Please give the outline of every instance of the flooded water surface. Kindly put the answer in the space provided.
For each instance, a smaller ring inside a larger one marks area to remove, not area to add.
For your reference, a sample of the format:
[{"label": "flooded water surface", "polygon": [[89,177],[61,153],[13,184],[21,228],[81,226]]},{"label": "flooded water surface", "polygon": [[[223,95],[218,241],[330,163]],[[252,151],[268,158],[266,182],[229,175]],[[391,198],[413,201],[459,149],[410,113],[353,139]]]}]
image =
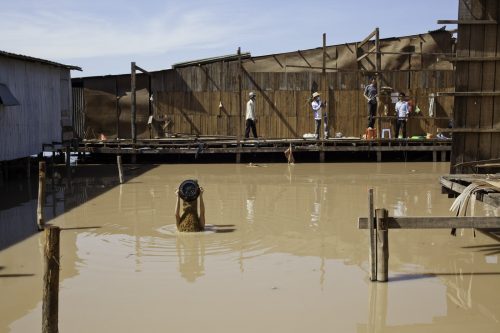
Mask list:
[{"label": "flooded water surface", "polygon": [[[175,165],[143,166],[125,169],[126,183],[118,186],[117,174],[106,175],[96,169],[84,176],[75,175],[71,188],[54,185],[55,195],[51,196],[48,184],[47,212],[51,223],[61,227],[61,259],[59,313],[60,332],[418,332],[500,332],[500,262],[500,243],[483,233],[467,230],[452,238],[449,230],[390,230],[389,283],[373,283],[368,280],[368,231],[357,229],[357,218],[368,216],[368,188],[374,188],[376,208],[388,208],[390,216],[451,216],[452,199],[441,193],[438,176],[448,173],[448,163],[372,163],[362,164]],[[40,332],[43,270],[43,233],[28,233],[14,243],[5,241],[10,235],[2,235],[5,244],[0,249],[0,332]],[[204,188],[207,230],[201,233],[180,233],[176,231],[174,213],[176,188],[184,179],[197,179]],[[13,232],[16,215],[11,207],[0,212],[4,231]],[[494,216],[500,212],[479,205],[474,214]],[[30,201],[20,206],[29,211],[35,209]]]}]

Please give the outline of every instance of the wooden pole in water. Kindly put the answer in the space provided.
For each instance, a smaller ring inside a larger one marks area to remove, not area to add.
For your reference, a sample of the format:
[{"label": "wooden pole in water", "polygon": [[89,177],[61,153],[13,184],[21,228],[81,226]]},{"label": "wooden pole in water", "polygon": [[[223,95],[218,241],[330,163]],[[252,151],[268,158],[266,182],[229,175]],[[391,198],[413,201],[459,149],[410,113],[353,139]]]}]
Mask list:
[{"label": "wooden pole in water", "polygon": [[43,304],[42,307],[42,333],[58,333],[58,295],[59,287],[60,253],[59,248],[60,232],[60,228],[55,226],[50,226],[45,229],[44,266]]},{"label": "wooden pole in water", "polygon": [[120,184],[123,184],[123,175],[122,164],[122,160],[121,155],[117,155],[117,163],[118,167],[119,177]]},{"label": "wooden pole in water", "polygon": [[131,66],[131,131],[132,141],[135,145],[136,141],[136,88],[136,63],[132,61]]},{"label": "wooden pole in water", "polygon": [[385,209],[376,209],[375,214],[376,218],[377,232],[377,281],[382,282],[388,282],[388,265],[389,255],[388,232],[388,227],[386,219],[388,215],[388,211]]},{"label": "wooden pole in water", "polygon": [[238,59],[238,103],[239,107],[238,112],[239,112],[238,131],[236,138],[237,138],[237,145],[236,162],[237,164],[241,163],[241,155],[240,140],[242,133],[243,112],[242,85],[242,66],[241,51],[241,47],[238,47],[237,51]]},{"label": "wooden pole in water", "polygon": [[43,230],[45,222],[44,219],[44,215],[45,193],[46,171],[46,165],[44,161],[40,161],[39,164],[39,171],[38,194],[37,217],[37,223],[39,230]]},{"label": "wooden pole in water", "polygon": [[377,237],[374,220],[374,208],[373,189],[369,189],[369,223],[368,221],[369,227],[370,246],[369,249],[369,261],[370,273],[369,277],[371,281],[377,281]]},{"label": "wooden pole in water", "polygon": [[66,147],[66,151],[65,155],[66,159],[66,176],[68,180],[71,178],[71,163],[70,159],[71,153],[71,148],[69,144]]}]

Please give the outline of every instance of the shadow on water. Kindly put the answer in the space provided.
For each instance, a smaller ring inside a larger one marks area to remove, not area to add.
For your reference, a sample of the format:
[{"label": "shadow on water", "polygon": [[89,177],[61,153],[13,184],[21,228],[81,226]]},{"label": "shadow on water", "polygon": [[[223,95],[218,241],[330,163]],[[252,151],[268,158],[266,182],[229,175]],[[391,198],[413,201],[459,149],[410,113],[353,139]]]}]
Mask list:
[{"label": "shadow on water", "polygon": [[451,273],[429,273],[407,274],[398,274],[393,276],[389,276],[389,282],[408,281],[423,279],[432,278],[443,276],[489,276],[500,275],[500,272],[459,272],[455,273],[449,272]]},{"label": "shadow on water", "polygon": [[[113,163],[104,165],[79,165],[73,168],[70,183],[63,177],[65,169],[64,167],[56,167],[53,173],[48,172],[46,182],[45,219],[46,223],[58,216],[110,190],[119,184],[117,168]],[[31,178],[8,180],[0,186],[0,234],[0,251],[5,249],[25,239],[38,232],[36,220],[37,209],[38,179],[34,174]],[[135,166],[124,166],[125,180],[125,185],[136,177],[157,167],[153,165],[137,165]]]}]

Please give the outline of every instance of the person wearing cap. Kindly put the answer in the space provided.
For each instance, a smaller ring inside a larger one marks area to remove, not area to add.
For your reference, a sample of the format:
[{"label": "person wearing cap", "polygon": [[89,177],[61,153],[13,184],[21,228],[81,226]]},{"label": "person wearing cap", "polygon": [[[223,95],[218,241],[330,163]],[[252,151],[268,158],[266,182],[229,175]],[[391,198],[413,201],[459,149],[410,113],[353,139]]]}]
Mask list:
[{"label": "person wearing cap", "polygon": [[377,81],[375,77],[373,77],[370,84],[366,86],[364,92],[364,96],[367,100],[368,106],[368,128],[373,128],[375,124],[375,118],[377,110]]},{"label": "person wearing cap", "polygon": [[[314,115],[315,125],[315,131],[316,139],[319,140],[320,136],[319,132],[320,130],[321,125],[322,113],[321,109],[325,107],[327,103],[323,103],[320,98],[320,94],[318,92],[314,92],[312,96],[312,100],[311,105]],[[326,112],[323,114],[324,128],[324,139],[328,139],[329,135],[328,128],[328,116]]]},{"label": "person wearing cap", "polygon": [[397,117],[395,131],[395,138],[399,137],[400,128],[402,131],[402,137],[406,139],[406,126],[409,113],[409,107],[408,103],[405,99],[405,94],[401,91],[398,97],[398,101],[395,106],[396,115]]},{"label": "person wearing cap", "polygon": [[246,121],[245,138],[249,138],[250,132],[250,128],[252,131],[252,135],[253,133],[254,138],[257,138],[257,134],[255,122],[256,121],[255,110],[255,101],[256,95],[254,92],[250,92],[249,95],[249,99],[246,106]]},{"label": "person wearing cap", "polygon": [[[176,190],[177,200],[175,212],[176,224],[178,231],[185,232],[197,232],[204,231],[205,225],[205,210],[203,198],[203,193],[204,191],[202,187],[199,187],[199,194],[197,198],[193,200],[186,200],[181,197],[181,193],[179,193],[179,189]],[[183,209],[182,215],[180,215],[180,203],[182,198],[182,203]],[[199,198],[200,206],[199,215],[197,210],[198,203],[198,199]]]}]

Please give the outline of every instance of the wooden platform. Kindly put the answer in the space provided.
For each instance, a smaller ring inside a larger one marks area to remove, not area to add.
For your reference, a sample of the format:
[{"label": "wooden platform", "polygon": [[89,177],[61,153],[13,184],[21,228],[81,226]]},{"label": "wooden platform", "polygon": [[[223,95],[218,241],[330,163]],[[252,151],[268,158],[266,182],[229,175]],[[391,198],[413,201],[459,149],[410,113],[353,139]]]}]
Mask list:
[{"label": "wooden platform", "polygon": [[233,154],[238,162],[240,154],[253,153],[282,153],[292,144],[294,154],[304,152],[317,152],[320,161],[324,161],[324,154],[328,152],[373,152],[377,154],[377,160],[382,162],[382,152],[432,152],[433,161],[437,161],[439,152],[442,161],[446,161],[451,149],[451,140],[425,139],[384,139],[366,140],[355,138],[339,138],[323,140],[297,139],[255,139],[239,140],[234,138],[206,137],[186,137],[182,138],[148,139],[138,140],[134,144],[130,139],[96,140],[85,140],[79,143],[78,152],[105,154],[171,154],[176,155],[193,154]]},{"label": "wooden platform", "polygon": [[[442,176],[440,180],[443,190],[451,194],[459,194],[463,192],[465,188],[475,181],[489,179],[497,181],[500,181],[500,174],[491,175],[479,174],[454,174],[450,175]],[[500,193],[496,191],[492,190],[482,192],[478,197],[479,200],[494,207],[500,207]]]}]

